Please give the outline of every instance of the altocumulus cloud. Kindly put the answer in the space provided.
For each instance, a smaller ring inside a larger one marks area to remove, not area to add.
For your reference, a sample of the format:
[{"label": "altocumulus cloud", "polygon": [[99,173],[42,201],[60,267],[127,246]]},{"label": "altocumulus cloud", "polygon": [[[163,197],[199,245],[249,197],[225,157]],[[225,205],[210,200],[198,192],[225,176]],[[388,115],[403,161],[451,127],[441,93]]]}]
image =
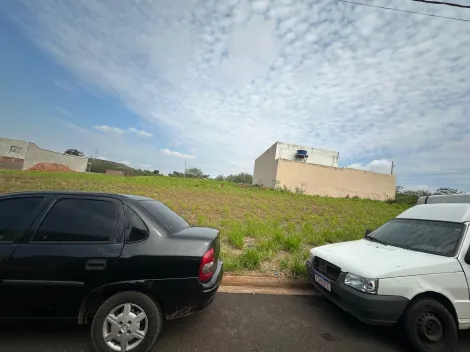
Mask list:
[{"label": "altocumulus cloud", "polygon": [[[469,23],[352,5],[331,0],[301,0],[153,1],[148,2],[20,0],[26,11],[14,11],[12,6],[5,7],[33,41],[84,81],[115,94],[132,110],[146,120],[159,126],[169,140],[179,141],[187,150],[196,149],[200,165],[215,168],[227,164],[227,158],[248,164],[247,171],[252,171],[253,160],[277,140],[340,151],[344,165],[393,158],[397,163],[397,173],[404,176],[408,171],[399,164],[412,164],[417,157],[420,163],[435,165],[437,159],[441,168],[470,168],[470,160],[464,156],[470,148],[468,121],[470,114],[470,57],[467,52],[470,46]],[[395,7],[462,18],[466,14],[460,10],[402,1],[392,3]],[[451,179],[454,184],[470,186],[468,179],[456,175]],[[163,153],[180,157],[168,148]],[[366,3],[384,5],[375,0]],[[425,183],[433,186],[429,177]]]},{"label": "altocumulus cloud", "polygon": [[391,174],[392,162],[388,160],[382,159],[380,160],[374,160],[371,162],[366,164],[356,163],[348,165],[347,168],[359,169],[363,170],[370,171],[387,174]]},{"label": "altocumulus cloud", "polygon": [[102,132],[109,133],[115,133],[121,135],[125,133],[125,131],[121,129],[116,127],[112,127],[105,125],[94,125],[93,127],[97,130]]},{"label": "altocumulus cloud", "polygon": [[182,159],[193,159],[197,157],[194,155],[188,154],[184,154],[180,152],[171,150],[169,149],[163,149],[161,152],[164,154],[174,157]]},{"label": "altocumulus cloud", "polygon": [[153,137],[153,135],[152,134],[148,132],[143,130],[139,130],[135,128],[128,128],[129,132],[136,134],[139,136],[146,137]]}]

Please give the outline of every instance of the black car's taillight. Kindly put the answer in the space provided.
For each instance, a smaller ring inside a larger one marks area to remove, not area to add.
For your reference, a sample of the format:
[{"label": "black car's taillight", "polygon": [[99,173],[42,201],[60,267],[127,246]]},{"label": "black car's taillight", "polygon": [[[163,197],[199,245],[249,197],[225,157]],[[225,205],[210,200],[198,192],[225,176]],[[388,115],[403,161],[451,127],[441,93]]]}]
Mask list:
[{"label": "black car's taillight", "polygon": [[216,264],[215,252],[214,248],[210,248],[204,255],[201,260],[200,268],[198,277],[201,282],[207,282],[211,279],[215,272],[217,263]]}]

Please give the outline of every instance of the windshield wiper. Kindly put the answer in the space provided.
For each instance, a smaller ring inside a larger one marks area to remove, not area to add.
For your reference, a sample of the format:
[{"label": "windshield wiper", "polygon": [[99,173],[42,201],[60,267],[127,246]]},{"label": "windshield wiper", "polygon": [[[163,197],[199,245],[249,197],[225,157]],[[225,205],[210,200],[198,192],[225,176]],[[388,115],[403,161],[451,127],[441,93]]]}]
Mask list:
[{"label": "windshield wiper", "polygon": [[370,241],[382,244],[386,246],[387,246],[389,245],[384,242],[376,238],[369,236],[367,236],[364,238]]}]

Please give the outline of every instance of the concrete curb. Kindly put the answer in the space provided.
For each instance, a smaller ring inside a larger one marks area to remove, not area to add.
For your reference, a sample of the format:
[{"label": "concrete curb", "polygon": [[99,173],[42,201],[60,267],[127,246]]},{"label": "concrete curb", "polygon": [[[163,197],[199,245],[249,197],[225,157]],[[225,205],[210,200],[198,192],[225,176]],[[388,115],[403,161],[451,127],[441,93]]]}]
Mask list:
[{"label": "concrete curb", "polygon": [[242,286],[246,287],[271,288],[299,289],[304,289],[313,290],[313,286],[309,281],[305,280],[296,280],[276,278],[266,277],[237,276],[229,276],[225,275],[222,281],[221,286]]}]

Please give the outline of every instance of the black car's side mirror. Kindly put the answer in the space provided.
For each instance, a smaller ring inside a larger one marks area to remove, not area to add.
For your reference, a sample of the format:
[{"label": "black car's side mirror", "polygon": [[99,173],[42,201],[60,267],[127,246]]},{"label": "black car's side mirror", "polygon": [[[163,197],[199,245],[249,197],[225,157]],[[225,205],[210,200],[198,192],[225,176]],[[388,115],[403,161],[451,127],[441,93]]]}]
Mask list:
[{"label": "black car's side mirror", "polygon": [[464,259],[467,264],[470,264],[470,248],[469,248]]},{"label": "black car's side mirror", "polygon": [[365,237],[366,237],[371,233],[373,232],[369,229],[366,229],[365,232]]}]

